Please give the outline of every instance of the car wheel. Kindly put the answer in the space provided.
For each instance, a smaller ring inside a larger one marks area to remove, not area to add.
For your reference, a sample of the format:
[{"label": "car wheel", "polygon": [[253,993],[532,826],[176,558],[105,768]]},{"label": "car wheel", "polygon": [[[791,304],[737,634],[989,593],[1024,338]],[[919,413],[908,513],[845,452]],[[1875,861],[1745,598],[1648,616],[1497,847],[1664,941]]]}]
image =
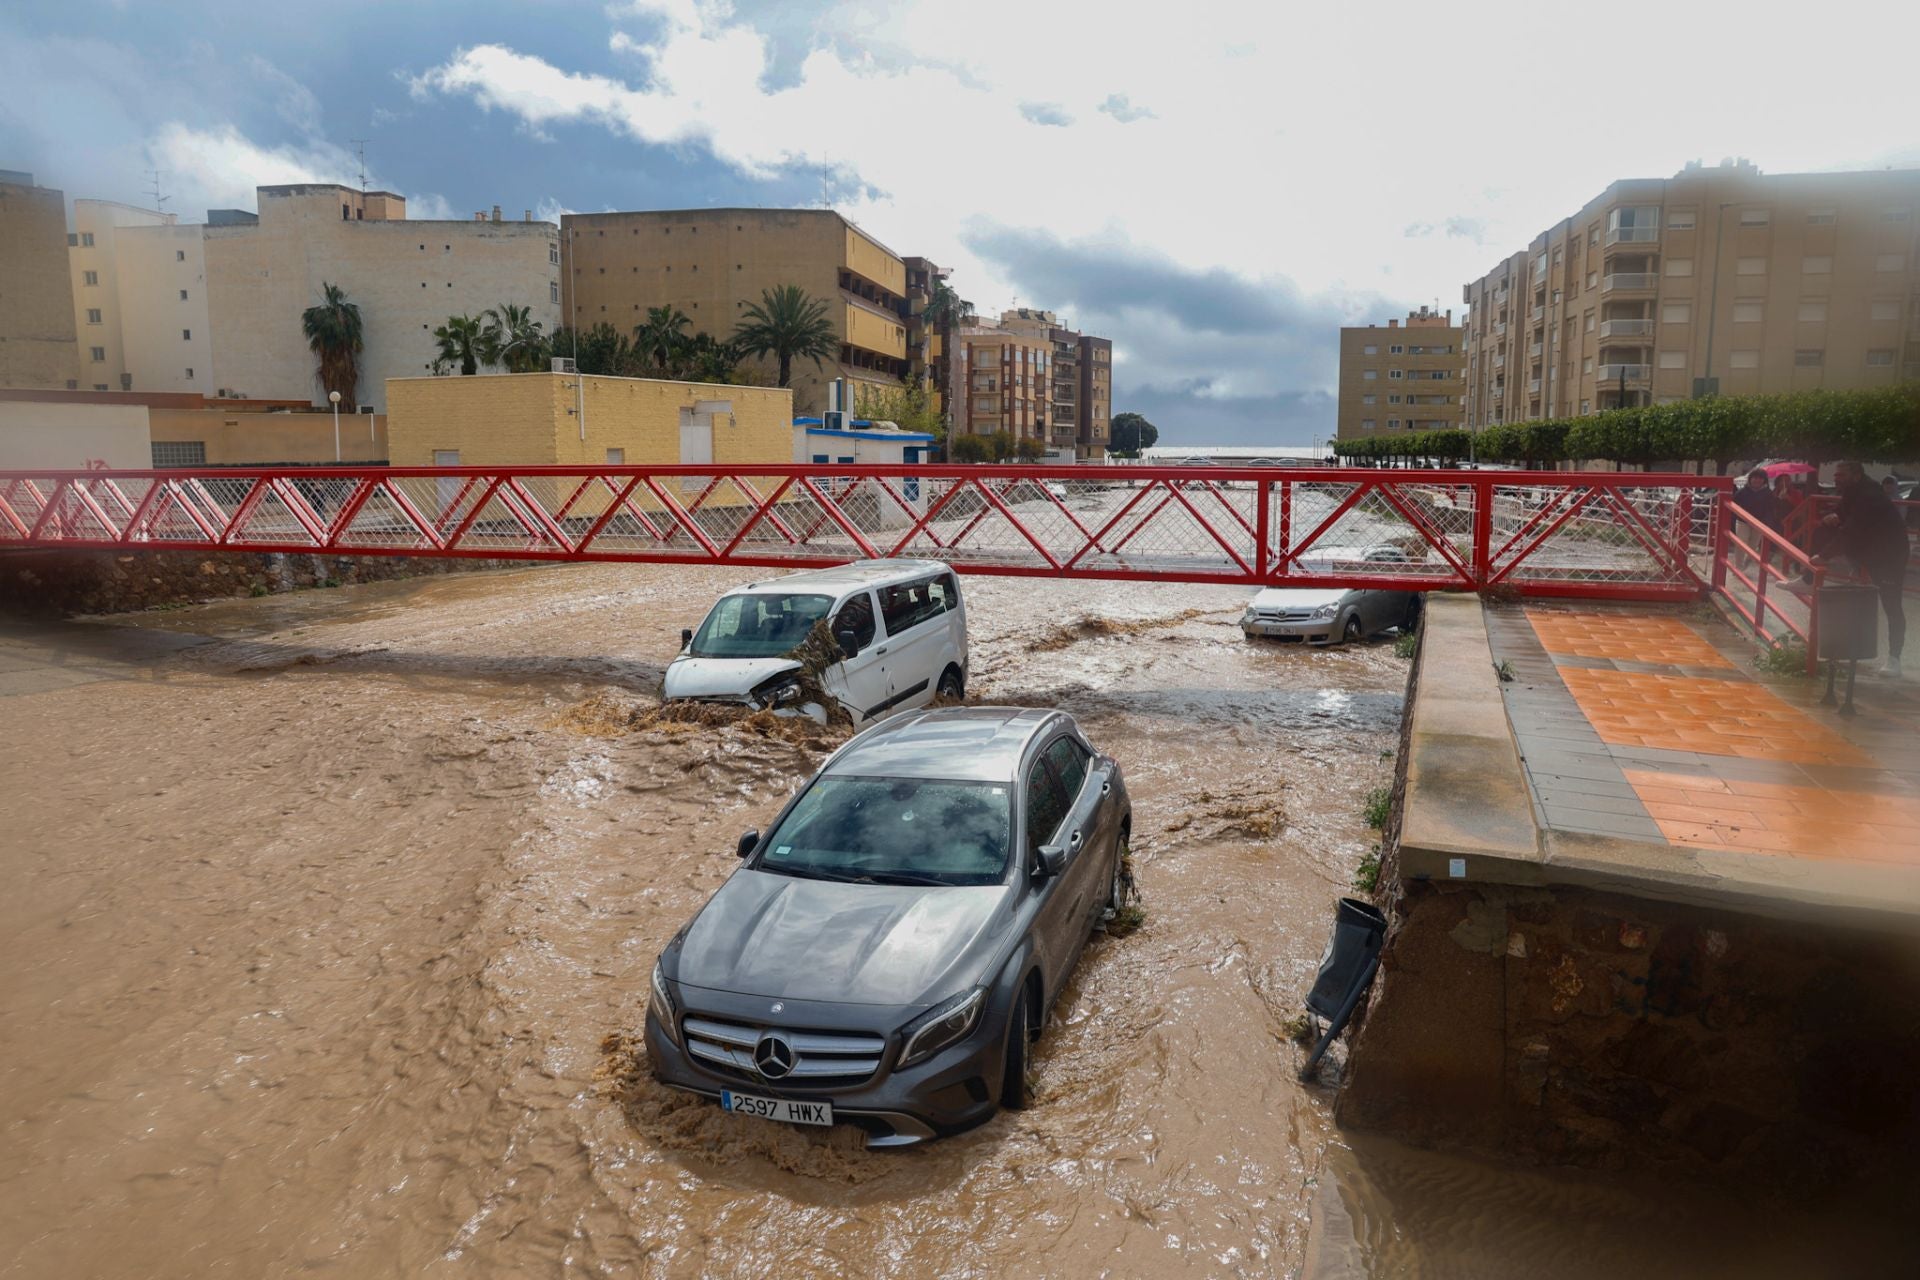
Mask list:
[{"label": "car wheel", "polygon": [[1400,629],[1403,634],[1415,631],[1418,627],[1421,615],[1421,603],[1419,597],[1415,596],[1409,600],[1405,614],[1400,624]]},{"label": "car wheel", "polygon": [[1123,832],[1118,841],[1103,918],[1112,919],[1125,903],[1129,876],[1127,871],[1130,849],[1129,836]]},{"label": "car wheel", "polygon": [[962,677],[956,668],[949,666],[943,673],[938,683],[936,696],[941,699],[959,701],[964,699],[964,685]]},{"label": "car wheel", "polygon": [[1351,614],[1347,619],[1342,632],[1342,643],[1352,643],[1361,640],[1363,635],[1363,627],[1360,617],[1356,614]]},{"label": "car wheel", "polygon": [[1005,1062],[1000,1103],[1005,1110],[1015,1111],[1026,1109],[1031,1100],[1026,1075],[1031,1021],[1031,988],[1024,983],[1009,1018]]}]

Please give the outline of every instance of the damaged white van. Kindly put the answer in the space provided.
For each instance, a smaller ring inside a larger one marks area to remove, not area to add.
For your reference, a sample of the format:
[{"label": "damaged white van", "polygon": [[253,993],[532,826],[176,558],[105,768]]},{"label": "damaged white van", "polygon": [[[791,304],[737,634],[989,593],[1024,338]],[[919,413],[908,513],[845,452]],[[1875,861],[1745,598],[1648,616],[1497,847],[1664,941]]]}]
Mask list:
[{"label": "damaged white van", "polygon": [[966,613],[955,573],[941,561],[869,560],[747,584],[723,595],[697,629],[682,630],[682,652],[665,671],[663,694],[666,699],[731,702],[826,720],[830,713],[807,688],[806,665],[796,653],[823,619],[837,651],[818,671],[817,688],[839,703],[856,725],[929,703],[937,696],[962,698],[967,675]]}]

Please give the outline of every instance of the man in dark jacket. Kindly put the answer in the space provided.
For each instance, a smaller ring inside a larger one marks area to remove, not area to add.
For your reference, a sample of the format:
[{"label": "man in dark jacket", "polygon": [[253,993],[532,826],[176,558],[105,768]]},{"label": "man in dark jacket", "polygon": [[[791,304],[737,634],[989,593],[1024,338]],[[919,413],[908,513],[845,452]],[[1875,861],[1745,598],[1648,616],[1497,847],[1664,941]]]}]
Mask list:
[{"label": "man in dark jacket", "polygon": [[1756,468],[1746,475],[1746,484],[1734,492],[1730,501],[1746,512],[1751,520],[1779,532],[1787,509],[1785,500],[1774,494],[1769,487],[1769,478],[1765,470]]},{"label": "man in dark jacket", "polygon": [[1836,466],[1835,482],[1839,500],[1836,510],[1821,521],[1831,532],[1831,543],[1861,568],[1878,591],[1888,621],[1888,655],[1885,673],[1900,676],[1905,629],[1903,590],[1909,551],[1907,533],[1897,508],[1877,484],[1867,480],[1860,464],[1847,462]]}]

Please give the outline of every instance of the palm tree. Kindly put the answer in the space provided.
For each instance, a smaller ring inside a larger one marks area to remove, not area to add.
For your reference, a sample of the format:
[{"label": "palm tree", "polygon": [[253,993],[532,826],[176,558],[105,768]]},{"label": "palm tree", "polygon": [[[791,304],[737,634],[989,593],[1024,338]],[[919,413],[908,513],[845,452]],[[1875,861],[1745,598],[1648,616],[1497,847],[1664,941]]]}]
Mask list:
[{"label": "palm tree", "polygon": [[311,350],[317,358],[317,378],[324,393],[339,391],[341,407],[350,412],[357,411],[358,354],[363,350],[363,325],[358,305],[348,301],[342,289],[335,284],[323,284],[323,302],[302,312],[302,326]]},{"label": "palm tree", "polygon": [[439,353],[434,363],[436,374],[445,372],[457,362],[462,376],[476,375],[481,364],[491,365],[495,363],[490,345],[487,327],[479,317],[468,315],[449,316],[447,323],[434,330],[432,335],[439,345]]},{"label": "palm tree", "polygon": [[509,372],[535,372],[543,361],[545,348],[542,335],[542,323],[532,319],[530,306],[506,303],[485,312],[488,353],[493,357],[485,363],[504,365]]},{"label": "palm tree", "polygon": [[690,318],[669,304],[648,309],[645,322],[634,329],[635,348],[640,355],[649,360],[658,374],[664,377],[673,375],[674,366],[686,347],[689,338],[683,331],[691,325]]},{"label": "palm tree", "polygon": [[799,286],[788,284],[764,290],[761,303],[748,306],[732,340],[735,346],[745,354],[776,357],[778,368],[778,387],[790,387],[792,363],[795,358],[811,359],[816,366],[839,355],[840,339],[824,301],[810,298]]}]

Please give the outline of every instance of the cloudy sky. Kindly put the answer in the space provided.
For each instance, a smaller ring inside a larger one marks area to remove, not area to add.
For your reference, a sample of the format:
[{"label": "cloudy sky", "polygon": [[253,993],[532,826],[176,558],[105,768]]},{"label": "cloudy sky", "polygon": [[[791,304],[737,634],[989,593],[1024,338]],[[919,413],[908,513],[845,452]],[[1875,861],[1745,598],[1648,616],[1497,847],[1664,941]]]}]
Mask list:
[{"label": "cloudy sky", "polygon": [[1048,307],[1116,341],[1116,409],[1144,411],[1171,441],[1306,443],[1331,433],[1338,325],[1385,319],[1423,302],[1459,309],[1459,286],[1621,176],[1666,176],[1689,159],[1747,155],[1769,171],[1920,165],[1920,126],[1909,106],[1920,5],[1829,0],[1804,20],[1782,5],[1778,23],[1692,0],[1635,9],[1497,2],[1464,5],[1110,0],[734,0],[371,2],[9,0],[0,11],[0,162],[77,195],[146,203],[147,170],[159,168],[168,208],[196,221],[207,207],[252,207],[255,184],[357,178],[353,139],[364,139],[371,183],[408,194],[414,216],[462,216],[491,205],[540,211],[833,204],[894,249],[953,266],[955,286],[987,315],[1012,304]]}]

